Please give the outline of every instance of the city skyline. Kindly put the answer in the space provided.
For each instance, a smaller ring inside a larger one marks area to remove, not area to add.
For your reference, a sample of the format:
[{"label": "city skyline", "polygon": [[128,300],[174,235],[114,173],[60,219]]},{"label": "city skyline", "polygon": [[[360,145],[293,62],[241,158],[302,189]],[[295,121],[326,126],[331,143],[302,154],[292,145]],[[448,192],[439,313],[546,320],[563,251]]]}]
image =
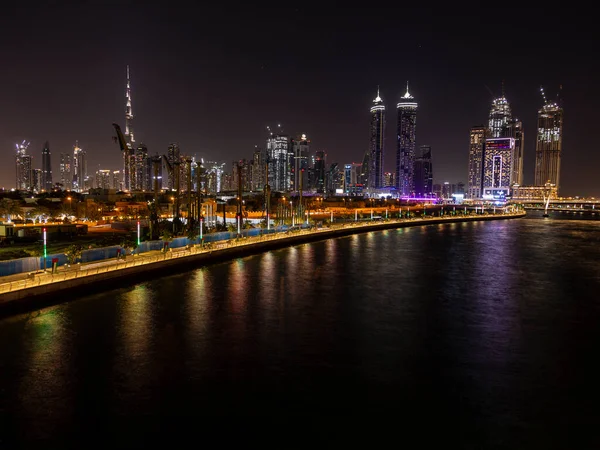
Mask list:
[{"label": "city skyline", "polygon": [[[329,162],[344,164],[361,161],[369,146],[368,111],[374,86],[379,86],[389,112],[403,94],[406,79],[411,80],[411,92],[419,101],[419,127],[415,146],[431,145],[433,152],[435,182],[467,182],[469,142],[468,132],[474,124],[486,123],[491,99],[500,96],[502,81],[514,115],[522,121],[525,135],[524,184],[534,184],[535,138],[538,111],[543,105],[538,86],[543,85],[551,98],[562,84],[565,109],[561,186],[563,195],[600,195],[594,176],[599,161],[594,148],[591,108],[596,94],[585,91],[592,63],[561,51],[561,64],[538,68],[524,67],[517,73],[507,69],[473,73],[465,60],[473,47],[485,45],[475,40],[482,26],[476,25],[463,39],[450,35],[447,43],[436,39],[448,32],[440,14],[432,15],[431,22],[442,26],[428,32],[421,31],[409,40],[403,64],[396,63],[389,43],[375,50],[369,66],[346,77],[345,70],[365,55],[364,31],[346,34],[338,23],[329,36],[325,30],[328,14],[311,16],[318,35],[300,43],[286,37],[274,45],[284,51],[248,51],[246,43],[239,49],[232,48],[233,35],[228,33],[221,47],[202,43],[201,50],[208,56],[205,64],[184,62],[177,66],[170,66],[176,57],[181,57],[189,47],[183,46],[180,35],[145,42],[133,36],[131,46],[114,52],[113,24],[103,29],[98,20],[109,12],[101,9],[89,22],[91,51],[80,56],[81,69],[71,75],[59,64],[45,65],[44,77],[14,52],[9,52],[9,60],[23,68],[17,77],[9,72],[2,75],[3,84],[15,87],[6,97],[10,112],[4,113],[0,137],[2,155],[14,161],[14,145],[27,139],[35,168],[41,168],[41,150],[46,140],[51,144],[53,173],[59,173],[57,164],[60,153],[69,152],[76,140],[86,150],[90,177],[96,169],[122,170],[121,152],[113,140],[112,122],[123,124],[124,67],[130,65],[135,112],[136,142],[147,145],[148,154],[165,154],[170,142],[178,142],[183,154],[228,162],[251,157],[255,145],[265,143],[265,124],[281,121],[290,137],[305,133],[312,142],[311,151],[326,151]],[[15,46],[32,56],[46,50],[57,63],[70,57],[79,47],[57,31],[44,44],[31,37]],[[532,41],[536,26],[519,38],[522,51],[514,55],[514,67],[536,58],[534,51],[551,52]],[[386,127],[384,172],[394,172],[394,126]],[[293,66],[318,47],[302,77],[283,69]],[[13,164],[0,168],[0,186],[14,187]],[[159,21],[156,12],[138,8],[142,21],[156,25]],[[363,19],[352,10],[340,19],[341,24],[363,24]],[[340,56],[338,46],[356,50],[356,57]],[[188,23],[183,16],[173,11],[166,13],[180,24]],[[15,8],[7,16],[20,17],[28,8]],[[312,11],[288,11],[295,17],[308,17]],[[70,18],[87,11],[83,5],[68,14]],[[416,15],[415,24],[429,20],[422,12]],[[383,14],[377,14],[391,31],[395,30]],[[591,163],[582,168],[577,162],[583,158]],[[254,43],[267,38],[261,35],[249,40]],[[201,36],[189,31],[194,43]],[[460,23],[471,17],[454,17]],[[3,34],[14,26],[7,22]],[[233,17],[233,23],[240,25],[241,19]],[[33,23],[44,18],[40,16],[32,17]],[[166,48],[173,48],[173,55],[167,55]],[[396,117],[388,117],[388,123],[395,123]]]}]

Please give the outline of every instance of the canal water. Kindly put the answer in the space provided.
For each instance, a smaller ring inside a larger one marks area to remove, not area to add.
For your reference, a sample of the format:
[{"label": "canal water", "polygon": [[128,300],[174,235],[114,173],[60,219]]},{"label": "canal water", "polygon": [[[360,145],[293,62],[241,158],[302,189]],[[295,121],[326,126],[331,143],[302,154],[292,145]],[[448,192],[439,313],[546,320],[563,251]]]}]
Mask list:
[{"label": "canal water", "polygon": [[597,361],[600,344],[600,220],[572,220],[574,216],[556,212],[549,220],[534,212],[518,220],[436,225],[361,234],[269,252],[110,291],[100,292],[46,309],[0,320],[0,448],[48,446],[82,448],[101,443],[107,448],[145,448],[162,440],[208,447],[208,436],[217,437],[220,447],[236,440],[247,444],[265,443],[278,431],[287,430],[287,438],[277,447],[286,448],[319,429],[319,443],[342,444],[367,434],[371,447],[381,447],[392,437],[398,445],[415,436],[424,444],[438,438],[457,448],[599,448],[600,440],[594,426],[600,425],[600,366]]}]

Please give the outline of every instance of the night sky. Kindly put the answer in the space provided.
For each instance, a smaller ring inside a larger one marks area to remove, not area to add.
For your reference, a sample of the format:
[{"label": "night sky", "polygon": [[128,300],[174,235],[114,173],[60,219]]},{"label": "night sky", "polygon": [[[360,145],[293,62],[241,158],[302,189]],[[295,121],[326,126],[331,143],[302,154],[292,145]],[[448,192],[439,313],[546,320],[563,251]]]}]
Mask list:
[{"label": "night sky", "polygon": [[90,176],[99,168],[120,170],[120,151],[113,139],[112,121],[124,125],[125,66],[131,65],[135,138],[148,146],[150,153],[165,153],[169,142],[179,142],[183,153],[230,163],[232,159],[251,158],[255,145],[264,146],[267,125],[282,124],[287,134],[307,133],[313,149],[326,150],[329,162],[361,162],[369,143],[369,111],[378,84],[388,110],[386,138],[385,171],[392,171],[395,164],[396,103],[409,79],[411,92],[419,103],[416,145],[431,144],[434,161],[434,182],[467,182],[469,127],[486,122],[491,100],[501,92],[502,79],[514,115],[525,123],[525,184],[533,184],[537,108],[543,104],[538,88],[543,85],[548,97],[553,97],[562,83],[565,117],[560,194],[600,196],[596,105],[600,104],[596,25],[584,10],[519,10],[519,3],[507,2],[493,9],[328,8],[261,8],[231,5],[204,7],[204,3],[168,2],[169,9],[137,2],[86,2],[11,2],[0,15],[0,53],[1,57],[0,146],[4,163],[0,165],[0,186],[15,186],[14,143],[27,139],[37,168],[41,167],[41,149],[49,139],[53,161],[54,181],[59,181],[59,152],[71,152],[76,139],[87,152]]}]

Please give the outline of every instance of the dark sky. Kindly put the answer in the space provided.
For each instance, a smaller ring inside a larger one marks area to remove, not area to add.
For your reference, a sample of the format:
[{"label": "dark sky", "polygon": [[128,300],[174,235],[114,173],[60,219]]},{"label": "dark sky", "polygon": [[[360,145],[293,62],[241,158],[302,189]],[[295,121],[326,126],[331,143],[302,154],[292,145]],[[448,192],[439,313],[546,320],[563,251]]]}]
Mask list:
[{"label": "dark sky", "polygon": [[75,139],[87,152],[90,175],[98,168],[120,169],[120,155],[111,124],[115,121],[124,126],[125,65],[131,66],[136,138],[155,152],[165,153],[169,142],[178,141],[184,153],[229,163],[233,159],[250,158],[255,144],[263,145],[266,125],[281,123],[288,134],[307,133],[314,148],[326,150],[329,162],[360,162],[369,141],[369,109],[378,84],[388,109],[385,169],[391,172],[395,163],[395,105],[408,80],[419,105],[416,143],[432,145],[435,182],[466,182],[469,127],[486,122],[492,95],[499,95],[502,79],[514,115],[523,120],[525,133],[525,183],[533,184],[536,114],[542,103],[538,88],[543,85],[548,96],[554,96],[562,83],[565,110],[561,194],[600,196],[598,139],[594,138],[596,107],[599,103],[597,25],[581,10],[528,10],[511,1],[495,9],[473,8],[397,9],[336,7],[262,8],[229,4],[163,2],[169,7],[150,6],[145,2],[11,2],[0,15],[0,53],[2,57],[0,113],[0,144],[3,160],[0,170],[0,186],[15,187],[14,143],[28,139],[35,167],[41,167],[41,148],[49,139],[57,181],[59,152],[71,152]]}]

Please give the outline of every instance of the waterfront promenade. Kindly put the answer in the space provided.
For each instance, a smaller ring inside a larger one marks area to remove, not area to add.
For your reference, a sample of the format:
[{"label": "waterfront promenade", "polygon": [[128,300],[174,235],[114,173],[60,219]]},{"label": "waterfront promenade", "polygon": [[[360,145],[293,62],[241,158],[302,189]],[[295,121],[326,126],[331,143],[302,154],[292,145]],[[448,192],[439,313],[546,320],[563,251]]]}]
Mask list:
[{"label": "waterfront promenade", "polygon": [[[200,245],[189,246],[165,251],[154,251],[128,256],[124,259],[113,259],[62,267],[54,274],[49,271],[14,275],[0,278],[0,306],[35,298],[45,297],[76,290],[89,292],[99,283],[112,281],[118,278],[134,277],[159,271],[166,273],[174,269],[189,268],[208,263],[239,257],[283,247],[319,240],[344,236],[357,233],[431,224],[519,218],[524,216],[525,212],[503,213],[465,216],[426,217],[422,218],[398,219],[333,224],[328,227],[287,231],[252,237],[246,237]],[[73,295],[64,296],[64,301],[73,300]]]}]

